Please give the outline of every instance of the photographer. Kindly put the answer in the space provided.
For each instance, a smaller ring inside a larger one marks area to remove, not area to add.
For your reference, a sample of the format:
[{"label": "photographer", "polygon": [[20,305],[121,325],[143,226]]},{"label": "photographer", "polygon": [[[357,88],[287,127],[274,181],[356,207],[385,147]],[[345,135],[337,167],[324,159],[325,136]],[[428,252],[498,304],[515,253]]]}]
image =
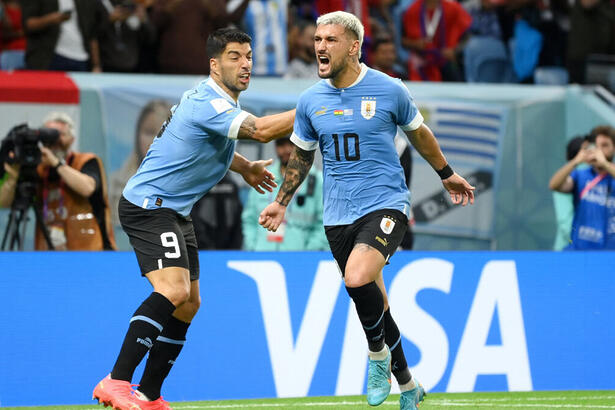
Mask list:
[{"label": "photographer", "polygon": [[[583,250],[592,249],[615,249],[615,165],[612,161],[615,153],[615,129],[607,125],[594,128],[583,143],[579,152],[553,175],[549,183],[550,190],[573,194],[574,214],[570,243],[567,249]],[[587,168],[576,168],[583,163],[589,164]]]},{"label": "photographer", "polygon": [[[39,144],[41,156],[33,179],[36,183],[36,191],[33,201],[35,209],[40,210],[43,224],[48,232],[54,249],[59,250],[100,250],[115,249],[114,233],[110,228],[110,219],[104,171],[101,160],[95,154],[74,152],[70,148],[75,139],[72,119],[64,113],[51,113],[45,118],[44,127],[59,131],[59,137],[56,142],[48,146]],[[31,182],[19,178],[27,166],[20,163],[14,152],[10,152],[8,157],[14,160],[15,164],[4,163],[4,169],[8,175],[0,190],[0,206],[7,207],[13,204],[19,184]],[[35,250],[48,250],[43,232],[37,224],[35,236]]]}]

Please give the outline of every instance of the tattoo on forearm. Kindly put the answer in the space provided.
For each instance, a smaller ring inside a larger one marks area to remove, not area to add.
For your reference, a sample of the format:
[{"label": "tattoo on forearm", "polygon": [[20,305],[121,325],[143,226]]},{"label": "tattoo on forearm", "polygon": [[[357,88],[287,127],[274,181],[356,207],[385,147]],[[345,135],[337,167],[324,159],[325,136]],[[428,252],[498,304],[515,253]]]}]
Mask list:
[{"label": "tattoo on forearm", "polygon": [[249,114],[244,120],[240,126],[238,133],[238,139],[252,139],[256,131],[255,117]]},{"label": "tattoo on forearm", "polygon": [[285,206],[287,206],[295,192],[307,175],[312,165],[314,158],[314,151],[306,151],[296,146],[287,164],[284,180],[276,199],[277,202]]}]

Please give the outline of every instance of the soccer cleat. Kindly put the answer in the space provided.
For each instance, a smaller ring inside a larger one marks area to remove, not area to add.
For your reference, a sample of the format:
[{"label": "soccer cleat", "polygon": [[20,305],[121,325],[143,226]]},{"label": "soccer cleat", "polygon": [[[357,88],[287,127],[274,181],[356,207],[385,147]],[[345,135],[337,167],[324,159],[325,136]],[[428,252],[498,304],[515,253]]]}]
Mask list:
[{"label": "soccer cleat", "polygon": [[414,389],[407,391],[401,393],[400,398],[400,410],[417,410],[421,403],[424,399],[426,395],[425,391],[422,385],[417,381],[414,382],[418,385]]},{"label": "soccer cleat", "polygon": [[105,407],[110,406],[114,409],[119,410],[142,410],[140,406],[132,401],[134,396],[130,382],[112,379],[110,374],[97,384],[93,392],[92,399],[97,399],[99,403],[104,405]]},{"label": "soccer cleat", "polygon": [[369,359],[367,393],[367,401],[370,406],[377,406],[384,402],[390,393],[391,385],[391,354],[387,347],[387,357],[382,360],[375,360]]},{"label": "soccer cleat", "polygon": [[138,408],[142,410],[171,410],[169,403],[164,400],[161,395],[157,400],[151,401],[142,400],[138,398],[136,394],[132,398],[133,403],[139,406]]}]

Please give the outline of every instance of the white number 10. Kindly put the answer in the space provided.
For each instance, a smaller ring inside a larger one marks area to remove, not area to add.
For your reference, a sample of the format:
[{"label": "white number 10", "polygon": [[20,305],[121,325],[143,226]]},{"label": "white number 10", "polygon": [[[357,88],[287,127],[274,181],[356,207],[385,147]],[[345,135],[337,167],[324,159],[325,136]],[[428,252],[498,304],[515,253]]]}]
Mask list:
[{"label": "white number 10", "polygon": [[165,232],[160,235],[162,246],[172,248],[175,250],[172,252],[165,252],[164,256],[167,258],[179,258],[181,254],[177,237],[174,232]]}]

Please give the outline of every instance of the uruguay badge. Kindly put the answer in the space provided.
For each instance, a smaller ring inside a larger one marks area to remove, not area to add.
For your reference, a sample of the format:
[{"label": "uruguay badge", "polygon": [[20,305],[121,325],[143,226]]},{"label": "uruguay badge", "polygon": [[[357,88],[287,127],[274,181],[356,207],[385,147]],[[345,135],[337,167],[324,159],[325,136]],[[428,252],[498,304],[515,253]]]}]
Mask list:
[{"label": "uruguay badge", "polygon": [[376,101],[375,97],[362,97],[361,106],[361,114],[364,118],[368,120],[372,118],[375,114],[376,108]]}]

